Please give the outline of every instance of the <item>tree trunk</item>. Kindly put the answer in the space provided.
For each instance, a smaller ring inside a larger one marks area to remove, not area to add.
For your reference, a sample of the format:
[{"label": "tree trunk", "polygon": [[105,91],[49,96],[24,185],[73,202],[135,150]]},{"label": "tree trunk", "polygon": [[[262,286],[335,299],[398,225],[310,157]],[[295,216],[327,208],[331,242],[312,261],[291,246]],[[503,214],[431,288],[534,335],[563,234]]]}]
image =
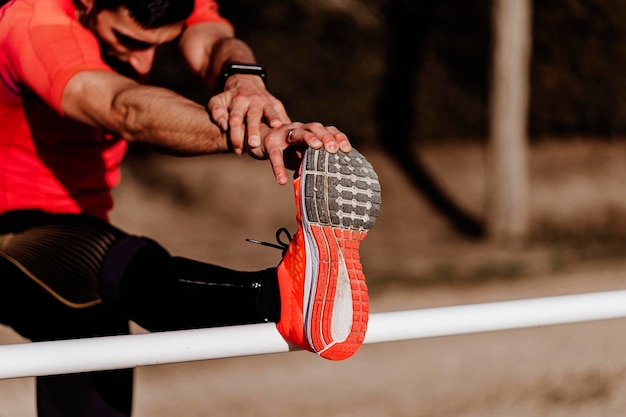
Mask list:
[{"label": "tree trunk", "polygon": [[527,195],[528,182],[527,169],[527,127],[529,80],[529,63],[531,39],[531,0],[493,0],[494,54],[490,106],[490,134],[488,152],[487,183],[487,203],[486,224],[488,236],[491,240],[506,244],[514,245],[524,243],[529,230]]}]

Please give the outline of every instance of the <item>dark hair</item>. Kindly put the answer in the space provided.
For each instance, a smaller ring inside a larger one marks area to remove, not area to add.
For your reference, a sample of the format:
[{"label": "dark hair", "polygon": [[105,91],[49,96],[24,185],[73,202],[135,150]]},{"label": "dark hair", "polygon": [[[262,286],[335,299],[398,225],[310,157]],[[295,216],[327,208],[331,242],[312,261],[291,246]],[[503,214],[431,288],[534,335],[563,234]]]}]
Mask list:
[{"label": "dark hair", "polygon": [[95,0],[94,7],[97,11],[106,10],[116,11],[121,7],[128,9],[131,17],[145,29],[152,29],[182,21],[186,19],[192,13],[194,6],[194,0]]}]

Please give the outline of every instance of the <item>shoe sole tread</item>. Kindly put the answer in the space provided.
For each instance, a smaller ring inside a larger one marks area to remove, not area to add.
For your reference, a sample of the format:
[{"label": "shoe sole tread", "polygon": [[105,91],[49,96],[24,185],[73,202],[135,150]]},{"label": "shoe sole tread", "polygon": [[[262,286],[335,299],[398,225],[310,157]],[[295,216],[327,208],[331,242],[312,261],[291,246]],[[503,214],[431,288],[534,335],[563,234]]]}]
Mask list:
[{"label": "shoe sole tread", "polygon": [[[309,149],[306,153],[302,173],[302,205],[306,219],[302,225],[310,230],[306,235],[309,246],[315,246],[306,255],[315,255],[317,259],[310,259],[318,266],[311,271],[317,278],[310,281],[311,288],[306,311],[306,334],[314,351],[329,359],[344,359],[354,354],[362,344],[367,327],[369,304],[368,294],[359,254],[360,244],[374,224],[380,212],[381,195],[378,177],[370,163],[357,151],[333,154],[322,149],[318,150]],[[346,303],[350,303],[350,318],[345,317]]]}]

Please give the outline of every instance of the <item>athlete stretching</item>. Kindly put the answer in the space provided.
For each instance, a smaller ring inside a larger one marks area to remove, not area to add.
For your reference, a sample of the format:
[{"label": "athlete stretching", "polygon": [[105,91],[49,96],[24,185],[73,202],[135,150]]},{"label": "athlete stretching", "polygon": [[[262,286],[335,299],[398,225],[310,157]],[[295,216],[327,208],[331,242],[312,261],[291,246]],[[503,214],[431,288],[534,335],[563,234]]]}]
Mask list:
[{"label": "athlete stretching", "polygon": [[[354,355],[364,339],[368,316],[368,296],[358,252],[359,244],[376,220],[380,205],[380,188],[373,168],[350,144],[347,136],[335,128],[317,123],[293,123],[280,102],[265,89],[263,66],[257,65],[248,46],[234,37],[231,25],[219,15],[214,0],[12,0],[0,9],[0,321],[32,341],[127,334],[129,319],[152,331],[274,321],[285,340],[334,361]],[[112,207],[111,190],[119,180],[119,166],[129,142],[145,142],[173,155],[197,155],[229,151],[269,160],[278,184],[288,183],[287,168],[298,170],[294,185],[299,226],[278,267],[244,273],[171,255],[152,239],[127,234],[108,223],[108,213]],[[37,402],[39,416],[129,416],[132,402],[132,370],[37,378]],[[157,46],[177,39],[183,58],[214,93],[206,108],[165,89],[145,85]],[[286,154],[298,156],[296,166],[285,166]]]}]

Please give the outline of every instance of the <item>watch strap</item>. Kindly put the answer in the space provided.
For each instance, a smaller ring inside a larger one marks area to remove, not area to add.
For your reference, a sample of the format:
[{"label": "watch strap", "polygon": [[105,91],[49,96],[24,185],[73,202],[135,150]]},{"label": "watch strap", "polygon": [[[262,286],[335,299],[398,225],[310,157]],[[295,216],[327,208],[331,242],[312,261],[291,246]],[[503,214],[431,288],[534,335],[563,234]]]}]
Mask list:
[{"label": "watch strap", "polygon": [[267,84],[267,75],[265,69],[262,65],[258,64],[244,63],[232,62],[228,62],[223,65],[220,78],[222,91],[224,87],[227,79],[231,76],[237,74],[244,74],[255,75],[260,76],[266,86]]}]

